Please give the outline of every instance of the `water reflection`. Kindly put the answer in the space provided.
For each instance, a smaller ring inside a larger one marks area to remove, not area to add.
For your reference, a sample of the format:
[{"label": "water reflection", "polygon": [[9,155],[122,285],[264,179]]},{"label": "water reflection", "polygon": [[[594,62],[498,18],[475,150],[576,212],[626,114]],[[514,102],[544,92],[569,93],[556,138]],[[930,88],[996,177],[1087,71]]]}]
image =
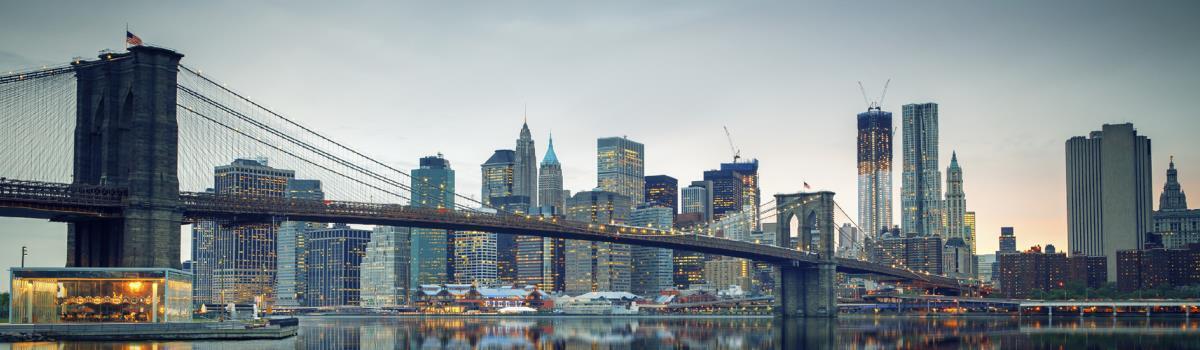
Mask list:
[{"label": "water reflection", "polygon": [[299,337],[284,340],[235,342],[94,343],[30,343],[0,344],[0,349],[214,349],[218,350],[261,349],[585,349],[954,349],[962,348],[1009,349],[1072,348],[1128,349],[1142,348],[1200,349],[1200,321],[1177,318],[1080,318],[1064,319],[989,317],[930,318],[908,317],[843,317],[836,320],[784,320],[769,318],[674,317],[670,318],[450,318],[315,317],[302,319]]}]

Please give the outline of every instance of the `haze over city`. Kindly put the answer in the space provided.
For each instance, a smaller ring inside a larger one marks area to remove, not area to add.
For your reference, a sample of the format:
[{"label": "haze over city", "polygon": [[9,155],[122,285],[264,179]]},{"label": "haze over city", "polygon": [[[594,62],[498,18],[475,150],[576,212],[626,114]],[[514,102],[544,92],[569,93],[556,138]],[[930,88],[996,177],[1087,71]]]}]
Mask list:
[{"label": "haze over city", "polygon": [[[1194,135],[1200,124],[1187,104],[1198,97],[1200,26],[1193,18],[1197,4],[1092,2],[965,4],[948,2],[802,5],[787,3],[732,4],[698,3],[683,7],[660,4],[548,5],[304,4],[223,2],[214,4],[80,3],[64,8],[43,3],[5,3],[0,20],[8,25],[0,34],[0,67],[16,70],[93,56],[101,49],[123,49],[125,24],[146,41],[182,51],[188,63],[288,117],[402,169],[414,168],[417,158],[442,152],[456,169],[459,193],[478,196],[479,167],[495,149],[509,148],[526,118],[541,155],[551,132],[563,167],[564,187],[578,192],[596,187],[596,137],[625,135],[646,145],[646,175],[667,174],[687,183],[732,158],[722,127],[727,126],[742,157],[759,159],[763,195],[801,191],[804,183],[835,192],[848,213],[856,213],[855,114],[867,110],[857,84],[861,80],[873,100],[886,80],[892,81],[882,108],[899,116],[903,103],[937,102],[940,107],[940,167],[946,167],[954,150],[963,169],[967,208],[978,215],[978,251],[995,251],[999,226],[1015,226],[1020,248],[1044,244],[1067,245],[1064,176],[1064,141],[1099,129],[1101,124],[1132,122],[1140,134],[1152,138],[1154,199],[1161,189],[1168,157],[1174,154],[1184,192],[1200,193],[1200,156]],[[0,244],[15,254],[2,254],[5,266],[16,265],[18,246],[29,245],[31,266],[63,266],[66,225],[35,220],[0,218]],[[898,205],[900,169],[893,171]],[[8,289],[5,269],[0,289]]]}]

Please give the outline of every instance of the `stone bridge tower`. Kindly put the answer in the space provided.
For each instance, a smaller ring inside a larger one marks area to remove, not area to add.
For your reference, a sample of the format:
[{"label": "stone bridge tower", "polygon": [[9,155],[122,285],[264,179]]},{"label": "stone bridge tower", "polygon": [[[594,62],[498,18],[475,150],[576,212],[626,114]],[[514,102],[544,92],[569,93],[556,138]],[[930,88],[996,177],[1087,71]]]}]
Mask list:
[{"label": "stone bridge tower", "polygon": [[178,127],[176,116],[176,85],[179,62],[183,55],[167,49],[136,45],[126,53],[102,54],[98,61],[76,63],[77,92],[76,125],[74,140],[73,183],[79,185],[95,185],[126,189],[128,194],[121,218],[73,219],[68,224],[68,267],[161,267],[180,268],[180,230],[179,187],[177,175]]},{"label": "stone bridge tower", "polygon": [[[810,193],[776,194],[777,218],[777,235],[776,242],[780,246],[818,254],[818,263],[814,264],[803,263],[796,261],[780,266],[780,275],[776,298],[777,313],[784,317],[836,317],[837,313],[835,289],[836,263],[835,257],[834,192],[823,191]],[[798,221],[798,232],[791,232],[791,222]]]}]

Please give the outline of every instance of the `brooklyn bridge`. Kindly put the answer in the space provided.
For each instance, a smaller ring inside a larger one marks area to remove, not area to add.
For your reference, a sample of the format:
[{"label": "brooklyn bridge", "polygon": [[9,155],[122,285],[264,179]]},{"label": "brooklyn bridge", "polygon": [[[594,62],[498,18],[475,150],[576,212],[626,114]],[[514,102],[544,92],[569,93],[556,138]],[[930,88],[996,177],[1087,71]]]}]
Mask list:
[{"label": "brooklyn bridge", "polygon": [[[204,220],[240,223],[270,223],[284,220],[465,230],[606,242],[689,251],[748,259],[773,264],[779,271],[776,292],[777,313],[786,317],[835,317],[837,312],[835,289],[838,272],[894,281],[904,281],[944,294],[957,294],[969,285],[956,279],[868,261],[865,255],[839,256],[835,251],[838,206],[831,191],[778,194],[763,212],[778,221],[774,245],[732,240],[706,234],[706,228],[670,229],[625,226],[617,223],[578,222],[559,217],[532,216],[498,210],[478,211],[485,204],[459,195],[454,208],[426,208],[409,205],[407,173],[312,130],[181,63],[183,55],[170,49],[137,45],[126,52],[103,53],[96,59],[75,59],[68,63],[0,76],[1,169],[0,178],[0,216],[45,219],[68,224],[67,267],[180,267],[180,226]],[[204,191],[215,165],[246,154],[265,154],[332,184],[329,201]],[[799,222],[795,229],[784,223]]]}]

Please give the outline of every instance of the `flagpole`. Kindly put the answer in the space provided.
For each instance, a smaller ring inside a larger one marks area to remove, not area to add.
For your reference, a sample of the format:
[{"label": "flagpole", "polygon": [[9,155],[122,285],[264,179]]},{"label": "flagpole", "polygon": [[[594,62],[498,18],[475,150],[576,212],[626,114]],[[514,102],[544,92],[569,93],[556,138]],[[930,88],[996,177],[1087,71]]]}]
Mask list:
[{"label": "flagpole", "polygon": [[127,22],[125,28],[126,30],[126,32],[123,36],[123,37],[125,44],[125,49],[128,50],[129,44],[128,39],[129,31],[129,27]]}]

